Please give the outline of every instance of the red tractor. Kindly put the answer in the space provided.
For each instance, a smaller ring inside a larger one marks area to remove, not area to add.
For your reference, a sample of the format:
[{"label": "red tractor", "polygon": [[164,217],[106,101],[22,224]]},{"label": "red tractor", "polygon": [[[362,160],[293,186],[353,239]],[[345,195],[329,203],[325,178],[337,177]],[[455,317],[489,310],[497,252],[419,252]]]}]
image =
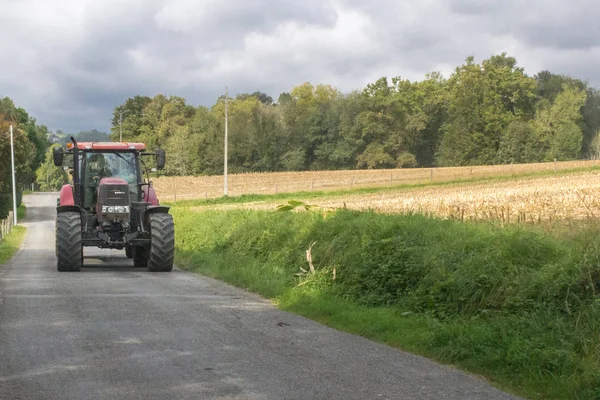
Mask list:
[{"label": "red tractor", "polygon": [[[66,154],[69,159],[68,166],[72,171],[72,182],[63,186],[57,203],[56,232],[57,271],[79,271],[83,263],[83,246],[125,250],[127,257],[132,258],[135,267],[144,267],[153,272],[172,272],[174,257],[174,223],[168,207],[160,205],[149,178],[149,170],[144,159],[147,155],[155,157],[157,170],[165,167],[165,151],[160,149],[153,153],[146,152],[146,145],[141,143],[101,142],[78,142],[72,137],[65,150],[61,146],[53,150],[54,164],[62,168]],[[146,182],[141,170],[146,170]]]}]

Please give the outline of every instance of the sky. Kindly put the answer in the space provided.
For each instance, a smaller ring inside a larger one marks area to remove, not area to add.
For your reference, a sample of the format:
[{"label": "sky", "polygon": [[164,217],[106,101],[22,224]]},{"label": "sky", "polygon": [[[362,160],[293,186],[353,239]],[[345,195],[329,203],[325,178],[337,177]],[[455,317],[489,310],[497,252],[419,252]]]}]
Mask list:
[{"label": "sky", "polygon": [[383,76],[422,80],[427,72],[438,71],[447,76],[471,54],[477,62],[504,51],[532,76],[542,70],[571,75],[600,88],[600,9],[594,0],[488,0],[220,0],[0,0],[0,97],[7,96],[52,130],[61,129],[67,132],[95,129],[109,131],[113,108],[136,95],[152,96],[159,94],[183,96],[189,104],[211,106],[228,86],[230,94],[262,91],[277,99],[279,94],[305,82],[330,84],[345,92],[361,88]]}]

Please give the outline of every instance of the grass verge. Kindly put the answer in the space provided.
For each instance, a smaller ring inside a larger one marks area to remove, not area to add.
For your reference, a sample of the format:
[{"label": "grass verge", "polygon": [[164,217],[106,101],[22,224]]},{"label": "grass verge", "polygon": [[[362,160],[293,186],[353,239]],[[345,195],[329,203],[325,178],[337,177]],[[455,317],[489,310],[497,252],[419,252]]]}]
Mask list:
[{"label": "grass verge", "polygon": [[[19,248],[25,236],[26,228],[22,226],[18,225],[13,228],[11,233],[5,237],[3,241],[0,242],[0,265],[5,263],[10,260]],[[18,221],[25,217],[25,207],[26,206],[22,205],[17,208],[17,217]]]},{"label": "grass verge", "polygon": [[380,193],[402,190],[407,190],[430,187],[436,187],[455,186],[479,184],[538,178],[548,176],[558,176],[581,174],[600,171],[600,167],[591,167],[587,168],[579,168],[559,171],[555,173],[551,171],[540,171],[510,176],[500,176],[488,178],[462,179],[449,181],[413,184],[398,184],[386,186],[367,187],[361,188],[320,191],[307,191],[271,194],[247,194],[236,196],[226,196],[210,199],[198,199],[180,200],[176,203],[169,201],[162,201],[165,205],[190,206],[206,206],[222,204],[231,204],[266,201],[296,199],[316,199],[340,196],[341,195],[350,195]]},{"label": "grass verge", "polygon": [[[314,319],[331,326],[441,361],[487,377],[496,386],[520,395],[536,399],[598,399],[600,395],[600,243],[596,240],[598,227],[561,238],[519,227],[499,227],[493,224],[435,220],[416,215],[384,215],[341,210],[331,214],[251,211],[245,210],[196,212],[175,206],[177,261],[181,266],[253,291],[274,300],[279,307]],[[310,272],[305,253],[312,242],[314,273]]]},{"label": "grass verge", "polygon": [[17,207],[17,220],[20,221],[25,217],[26,213],[26,209],[24,205],[23,204]]}]

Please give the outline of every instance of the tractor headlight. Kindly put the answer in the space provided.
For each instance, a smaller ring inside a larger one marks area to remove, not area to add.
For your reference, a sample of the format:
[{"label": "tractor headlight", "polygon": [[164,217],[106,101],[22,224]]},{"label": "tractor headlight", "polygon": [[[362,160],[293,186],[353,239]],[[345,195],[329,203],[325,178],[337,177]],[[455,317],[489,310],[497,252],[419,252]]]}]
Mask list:
[{"label": "tractor headlight", "polygon": [[129,213],[129,206],[109,206],[103,205],[102,208],[102,213]]}]

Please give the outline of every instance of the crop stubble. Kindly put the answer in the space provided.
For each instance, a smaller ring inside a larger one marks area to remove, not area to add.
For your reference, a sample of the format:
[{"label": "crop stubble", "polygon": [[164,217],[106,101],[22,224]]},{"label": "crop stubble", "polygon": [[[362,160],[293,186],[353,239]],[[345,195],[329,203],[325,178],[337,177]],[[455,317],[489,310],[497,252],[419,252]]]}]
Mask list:
[{"label": "crop stubble", "polygon": [[[567,219],[588,219],[600,216],[600,172],[594,170],[563,175],[521,178],[489,183],[465,183],[457,185],[404,189],[365,194],[347,194],[306,201],[325,209],[344,207],[357,210],[372,210],[383,213],[397,213],[418,212],[438,217],[465,220],[499,220],[505,222],[537,222]],[[430,169],[402,170],[318,171],[233,175],[229,177],[230,194],[253,193],[274,193],[276,184],[279,192],[309,191],[312,182],[313,190],[322,190],[366,186],[389,185],[391,175],[394,184],[402,182],[410,183],[425,182],[430,178]],[[171,201],[176,187],[180,199],[222,196],[222,177],[163,177],[155,180],[155,186],[160,197]],[[554,169],[554,163],[506,166],[445,168],[433,169],[438,181],[518,174]],[[209,206],[215,209],[249,208],[254,209],[273,209],[281,202],[267,201]],[[555,164],[557,171],[595,166],[597,161],[579,161]]]}]

